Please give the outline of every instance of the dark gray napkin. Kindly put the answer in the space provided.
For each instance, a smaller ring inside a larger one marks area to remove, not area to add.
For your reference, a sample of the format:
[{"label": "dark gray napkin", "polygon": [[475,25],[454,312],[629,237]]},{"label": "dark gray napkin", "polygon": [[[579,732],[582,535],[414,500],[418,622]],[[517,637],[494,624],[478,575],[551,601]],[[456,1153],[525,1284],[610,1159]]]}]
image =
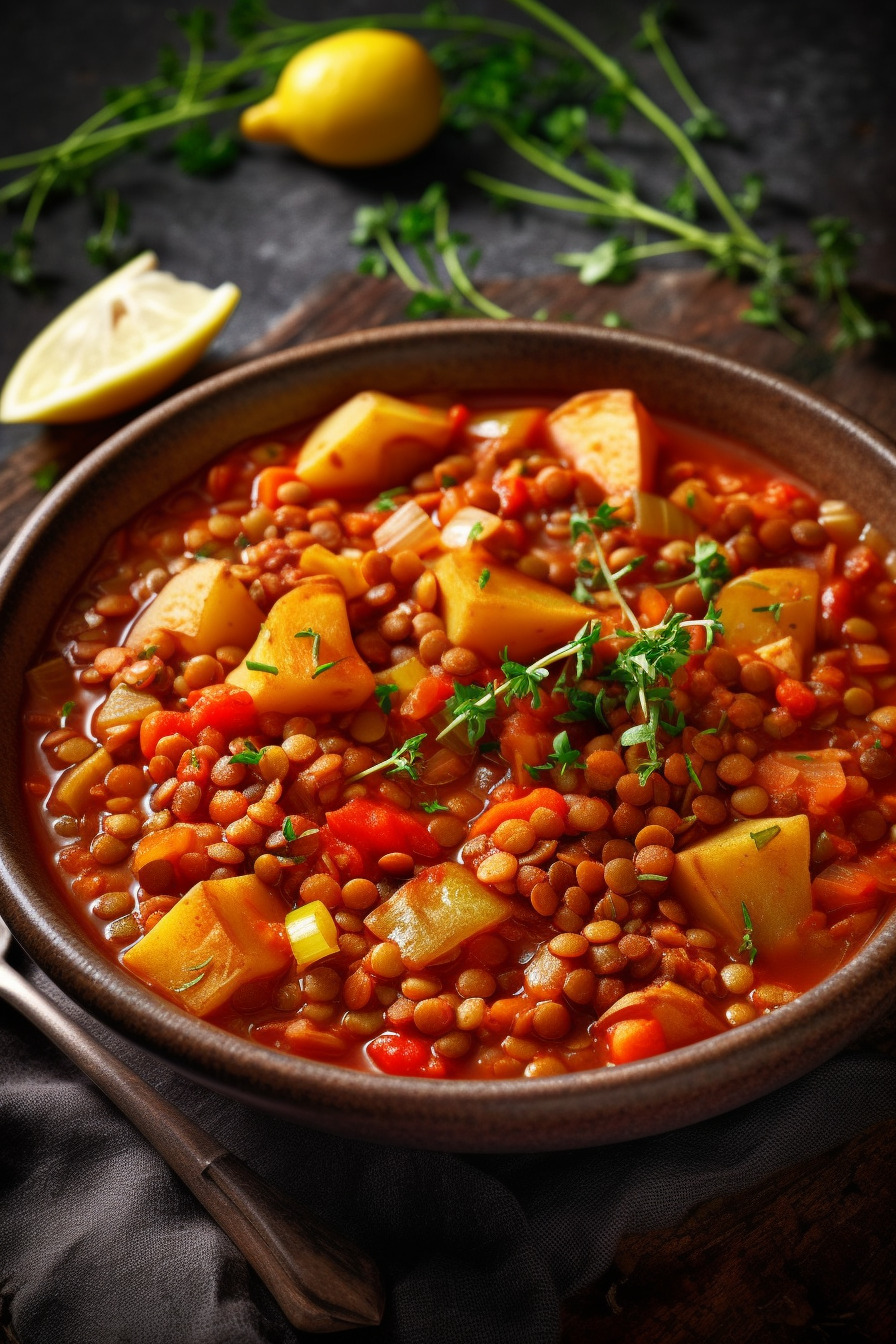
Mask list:
[{"label": "dark gray napkin", "polygon": [[[896,1112],[896,1062],[845,1052],[798,1082],[736,1112],[656,1138],[569,1153],[504,1157],[470,1157],[376,1146],[321,1134],[254,1111],[191,1084],[86,1018],[32,966],[29,977],[161,1092],[265,1177],[373,1251],[388,1283],[389,1307],[382,1327],[341,1336],[361,1344],[552,1344],[558,1337],[560,1302],[607,1270],[621,1235],[675,1224],[699,1201],[749,1188],[780,1168],[824,1152]],[[300,1339],[246,1263],[142,1138],[73,1067],[13,1012],[0,1005],[0,1320],[21,1344],[288,1344]]]}]

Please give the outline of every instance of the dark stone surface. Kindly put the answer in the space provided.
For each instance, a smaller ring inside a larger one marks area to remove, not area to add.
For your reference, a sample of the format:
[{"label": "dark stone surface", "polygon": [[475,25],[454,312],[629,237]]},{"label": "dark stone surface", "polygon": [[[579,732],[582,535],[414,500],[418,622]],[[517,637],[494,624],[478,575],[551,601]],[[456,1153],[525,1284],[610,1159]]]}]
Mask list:
[{"label": "dark stone surface", "polygon": [[[708,0],[682,0],[672,40],[684,67],[701,94],[732,128],[734,143],[707,151],[724,182],[733,188],[747,170],[760,170],[767,178],[767,201],[758,222],[762,232],[803,236],[809,215],[848,214],[867,238],[859,270],[864,279],[896,285],[896,176],[893,171],[896,112],[891,66],[896,43],[896,9],[874,0],[749,0],[737,5]],[[329,275],[354,265],[358,256],[347,240],[355,207],[391,191],[411,196],[436,177],[456,185],[455,223],[483,244],[482,276],[541,274],[552,269],[555,252],[589,245],[595,233],[574,217],[530,210],[520,215],[495,215],[477,192],[461,183],[469,162],[524,180],[527,173],[492,143],[468,143],[445,133],[411,163],[374,172],[336,172],[313,165],[282,149],[252,146],[228,176],[212,181],[184,177],[162,153],[130,156],[104,169],[100,184],[117,186],[133,210],[132,241],[158,250],[163,267],[212,285],[229,278],[242,286],[243,301],[219,343],[224,352],[244,345]],[[0,155],[57,141],[100,104],[105,87],[145,78],[154,71],[157,49],[176,34],[165,0],[7,0],[2,21],[3,76],[0,80]],[[53,207],[41,228],[40,269],[58,279],[37,297],[0,290],[0,379],[40,327],[99,276],[84,257],[82,241],[92,227],[90,203],[82,198]],[[677,102],[649,57],[630,49],[643,0],[561,0],[557,7],[638,71],[672,112]],[[662,196],[677,176],[670,150],[651,138],[632,116],[619,141],[650,197]],[[273,8],[300,18],[376,12],[375,0],[344,0],[336,6],[287,0]],[[502,0],[468,0],[467,9],[513,19],[525,17]],[[27,437],[28,429],[4,429],[0,441],[7,452]],[[209,8],[223,16],[228,0],[206,0]],[[5,243],[14,220],[0,217],[0,234]]]}]

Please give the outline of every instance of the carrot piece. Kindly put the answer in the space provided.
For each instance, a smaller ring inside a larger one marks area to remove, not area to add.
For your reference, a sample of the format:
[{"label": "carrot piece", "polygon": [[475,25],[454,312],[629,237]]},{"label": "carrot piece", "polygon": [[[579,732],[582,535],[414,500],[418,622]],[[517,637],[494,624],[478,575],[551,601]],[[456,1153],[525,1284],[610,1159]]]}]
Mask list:
[{"label": "carrot piece", "polygon": [[276,510],[280,504],[278,493],[281,486],[297,479],[294,469],[286,467],[272,466],[263,469],[255,479],[253,490],[255,502]]},{"label": "carrot piece", "polygon": [[534,788],[526,795],[516,800],[495,804],[476,820],[470,830],[470,838],[483,834],[491,834],[503,821],[511,819],[529,820],[536,809],[545,807],[559,813],[565,821],[568,810],[568,806],[563,796],[555,790],[547,788]]},{"label": "carrot piece", "polygon": [[624,1019],[609,1027],[606,1034],[610,1050],[611,1061],[615,1064],[624,1064],[663,1053],[667,1048],[666,1038],[661,1025],[656,1019],[651,1018]]}]

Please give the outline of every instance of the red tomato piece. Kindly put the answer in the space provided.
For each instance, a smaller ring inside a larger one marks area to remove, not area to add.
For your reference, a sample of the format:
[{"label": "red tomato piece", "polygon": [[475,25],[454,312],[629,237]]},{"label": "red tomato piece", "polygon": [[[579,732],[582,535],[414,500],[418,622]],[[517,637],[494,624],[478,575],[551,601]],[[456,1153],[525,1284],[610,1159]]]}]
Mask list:
[{"label": "red tomato piece", "polygon": [[463,429],[469,421],[471,417],[471,413],[468,407],[462,404],[455,404],[449,408],[447,413],[449,424],[454,435]]},{"label": "red tomato piece", "polygon": [[203,787],[208,782],[211,770],[211,765],[207,757],[198,753],[194,750],[184,751],[177,768],[177,778],[182,782],[194,782]]},{"label": "red tomato piece", "polygon": [[450,678],[436,675],[431,675],[422,679],[409,693],[401,703],[399,714],[416,722],[428,717],[437,712],[453,694],[453,686]]},{"label": "red tomato piece", "polygon": [[190,724],[188,735],[195,736],[205,727],[212,727],[230,738],[250,732],[256,725],[256,710],[250,694],[243,689],[224,683],[207,687],[188,696],[189,709],[187,717]]},{"label": "red tomato piece", "polygon": [[164,737],[175,734],[183,734],[189,737],[193,735],[188,714],[170,710],[153,711],[142,721],[140,729],[140,747],[144,758],[148,760],[155,755],[158,742]]},{"label": "red tomato piece", "polygon": [[362,853],[380,855],[391,852],[409,852],[424,858],[438,858],[442,849],[426,828],[411,814],[391,803],[358,798],[352,800],[340,808],[326,814],[327,824],[335,837],[357,847]]},{"label": "red tomato piece", "polygon": [[322,851],[331,856],[343,879],[351,879],[366,876],[366,866],[363,856],[357,847],[336,837],[328,826],[324,826],[319,829],[318,840]]},{"label": "red tomato piece", "polygon": [[779,704],[796,718],[806,718],[812,715],[817,708],[816,699],[811,690],[801,682],[791,678],[786,678],[777,685],[775,693]]},{"label": "red tomato piece", "polygon": [[500,503],[500,515],[505,518],[514,518],[527,510],[531,504],[531,498],[525,479],[518,475],[503,477],[496,482],[494,487],[499,497]]},{"label": "red tomato piece", "polygon": [[388,1032],[376,1037],[367,1045],[367,1055],[379,1069],[388,1074],[399,1076],[421,1076],[432,1058],[429,1048],[421,1039],[397,1033]]},{"label": "red tomato piece", "polygon": [[812,883],[812,894],[815,904],[829,912],[852,906],[866,906],[873,903],[878,889],[878,884],[871,872],[857,866],[834,863],[817,876]]},{"label": "red tomato piece", "polygon": [[263,469],[256,478],[253,484],[253,498],[256,503],[264,505],[273,510],[277,509],[281,503],[278,497],[278,492],[281,486],[296,480],[295,470],[289,467],[271,466]]}]

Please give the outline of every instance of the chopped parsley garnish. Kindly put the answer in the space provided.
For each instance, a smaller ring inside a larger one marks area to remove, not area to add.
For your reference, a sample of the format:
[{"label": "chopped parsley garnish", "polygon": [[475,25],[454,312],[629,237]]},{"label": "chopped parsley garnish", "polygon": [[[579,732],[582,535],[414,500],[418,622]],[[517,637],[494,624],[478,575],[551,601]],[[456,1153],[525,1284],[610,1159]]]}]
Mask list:
[{"label": "chopped parsley garnish", "polygon": [[319,663],[319,657],[321,641],[321,635],[310,628],[307,628],[295,633],[294,638],[298,639],[303,638],[310,638],[312,641],[312,665],[316,668]]},{"label": "chopped parsley garnish", "polygon": [[286,840],[290,842],[294,841],[298,838],[295,831],[291,818],[288,815],[283,822],[282,832]]},{"label": "chopped parsley garnish", "polygon": [[241,751],[231,756],[231,761],[235,763],[240,763],[250,765],[256,765],[261,761],[266,748],[256,749],[246,745]]},{"label": "chopped parsley garnish", "polygon": [[779,602],[764,606],[760,606],[750,609],[755,613],[769,612],[777,623],[779,621],[781,612],[784,604]]},{"label": "chopped parsley garnish", "polygon": [[317,666],[312,672],[311,680],[315,679],[345,660],[345,658],[340,658]]},{"label": "chopped parsley garnish", "polygon": [[251,545],[250,540],[246,534],[241,532],[236,538],[233,545],[238,549],[243,549]]},{"label": "chopped parsley garnish", "polygon": [[794,758],[796,760],[806,762],[812,762],[814,758],[808,754],[796,754]]},{"label": "chopped parsley garnish", "polygon": [[484,526],[481,521],[477,521],[471,526],[467,540],[467,544],[470,544],[479,538],[483,534]]},{"label": "chopped parsley garnish", "polygon": [[754,927],[746,903],[741,902],[744,932],[738,951],[748,953],[749,966],[753,965],[758,954],[758,950],[753,941]]},{"label": "chopped parsley garnish", "polygon": [[756,832],[750,832],[750,837],[753,841],[757,851],[760,851],[775,838],[780,832],[782,828],[778,825],[773,825],[763,830]]},{"label": "chopped parsley garnish", "polygon": [[138,655],[138,659],[149,659],[157,652],[158,646],[151,644],[142,650]]},{"label": "chopped parsley garnish", "polygon": [[434,801],[424,802],[421,805],[423,810],[430,814],[441,812],[447,812],[451,809],[437,801],[433,800]]},{"label": "chopped parsley garnish", "polygon": [[694,766],[689,754],[685,753],[684,757],[688,774],[692,781],[700,792],[704,791],[698,774]]},{"label": "chopped parsley garnish", "polygon": [[384,713],[389,714],[392,709],[392,696],[398,694],[399,690],[398,686],[394,682],[382,685],[375,686],[374,695],[379,707]]},{"label": "chopped parsley garnish", "polygon": [[589,516],[582,513],[574,512],[570,518],[570,532],[573,542],[583,535],[592,534],[595,530],[604,531],[617,527],[622,527],[630,525],[626,521],[616,517],[619,506],[611,506],[604,501],[593,515]]},{"label": "chopped parsley garnish", "polygon": [[688,582],[696,582],[704,600],[710,602],[724,583],[732,576],[726,555],[714,540],[698,540],[690,560],[693,567],[691,572],[683,576],[655,585],[660,589],[679,586]]},{"label": "chopped parsley garnish", "polygon": [[696,496],[693,490],[688,490],[686,497],[686,505],[688,509],[693,509],[696,504]]},{"label": "chopped parsley garnish", "polygon": [[577,749],[573,748],[569,740],[568,733],[564,730],[553,738],[553,749],[545,763],[535,766],[526,766],[527,771],[536,779],[541,772],[559,767],[562,773],[571,768],[578,766],[581,762],[581,752]]},{"label": "chopped parsley garnish", "polygon": [[378,512],[394,511],[399,507],[395,501],[398,496],[409,494],[407,486],[398,486],[382,491],[374,502],[373,509]]},{"label": "chopped parsley garnish", "polygon": [[478,582],[479,590],[483,590],[486,586],[491,576],[489,569],[485,568],[480,574]]},{"label": "chopped parsley garnish", "polygon": [[65,702],[62,707],[60,716],[63,721],[67,719],[72,713],[75,707],[75,702],[71,700]]},{"label": "chopped parsley garnish", "polygon": [[214,552],[215,548],[214,543],[210,541],[205,543],[193,552],[194,558],[199,560],[203,559],[210,558]]},{"label": "chopped parsley garnish", "polygon": [[442,489],[447,489],[456,486],[458,483],[457,479],[453,476],[449,474],[443,474],[440,478],[439,484]]},{"label": "chopped parsley garnish", "polygon": [[61,473],[61,466],[55,462],[49,462],[39,467],[33,472],[32,479],[35,488],[44,493],[48,492],[60,477]]},{"label": "chopped parsley garnish", "polygon": [[206,973],[206,970],[213,960],[213,956],[209,956],[205,961],[186,968],[189,971],[198,971],[199,973],[196,977],[179,986],[173,988],[172,992],[181,993],[193,987],[202,981]]},{"label": "chopped parsley garnish", "polygon": [[279,675],[279,669],[273,665],[247,660],[246,665],[247,669],[249,670],[267,673],[275,676]]}]

